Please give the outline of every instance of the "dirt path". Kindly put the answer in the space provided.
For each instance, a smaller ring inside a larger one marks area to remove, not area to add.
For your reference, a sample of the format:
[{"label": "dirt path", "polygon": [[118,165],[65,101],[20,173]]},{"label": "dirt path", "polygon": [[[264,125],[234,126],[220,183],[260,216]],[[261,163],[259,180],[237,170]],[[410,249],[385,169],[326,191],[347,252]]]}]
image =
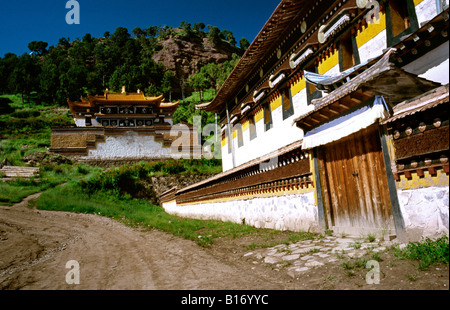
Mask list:
[{"label": "dirt path", "polygon": [[[331,261],[298,273],[305,268],[297,264],[306,258],[323,255],[322,250],[304,254],[300,257],[293,255],[305,247],[311,246],[310,241],[303,241],[280,250],[276,247],[249,252],[243,245],[263,241],[252,235],[237,239],[216,239],[212,248],[205,249],[190,241],[156,230],[142,232],[118,222],[98,215],[37,210],[27,207],[30,200],[38,198],[39,193],[28,197],[22,202],[10,207],[0,206],[0,290],[32,289],[73,290],[110,290],[114,289],[137,290],[147,289],[168,290],[332,290],[449,290],[449,266],[444,264],[434,265],[425,271],[418,271],[417,262],[398,260],[388,253],[381,252],[380,270],[381,274],[380,285],[367,284],[365,278],[368,271],[364,268],[348,270],[341,266],[345,260],[353,264],[356,261],[338,254],[323,254]],[[67,284],[66,274],[73,271],[71,265],[66,269],[66,263],[73,260],[79,263],[80,284]],[[282,263],[266,263],[275,257]],[[295,256],[296,261],[291,261],[290,256]]]},{"label": "dirt path", "polygon": [[[159,231],[139,232],[120,223],[101,216],[37,210],[26,207],[29,200],[38,198],[39,194],[34,194],[20,203],[10,207],[0,207],[0,289],[138,289],[269,289],[284,289],[284,285],[271,280],[263,275],[254,273],[235,264],[225,262],[194,243]],[[71,260],[78,261],[80,269],[80,284],[66,284],[66,274],[73,269],[66,267],[66,263]]]}]

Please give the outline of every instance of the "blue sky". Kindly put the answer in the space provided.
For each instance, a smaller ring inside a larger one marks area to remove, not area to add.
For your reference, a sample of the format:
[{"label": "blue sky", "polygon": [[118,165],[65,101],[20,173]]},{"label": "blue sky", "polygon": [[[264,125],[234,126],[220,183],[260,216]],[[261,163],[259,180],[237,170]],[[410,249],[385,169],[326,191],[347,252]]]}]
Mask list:
[{"label": "blue sky", "polygon": [[20,55],[28,51],[28,43],[32,41],[44,41],[55,46],[62,37],[73,39],[82,38],[87,32],[96,37],[101,37],[107,31],[113,32],[119,26],[127,28],[131,32],[136,27],[146,28],[155,25],[178,27],[182,20],[192,24],[200,22],[232,31],[238,42],[243,36],[252,42],[281,0],[162,0],[157,1],[149,0],[78,0],[80,7],[80,24],[67,25],[66,20],[66,14],[70,11],[66,7],[67,0],[0,0],[0,57],[9,52]]}]

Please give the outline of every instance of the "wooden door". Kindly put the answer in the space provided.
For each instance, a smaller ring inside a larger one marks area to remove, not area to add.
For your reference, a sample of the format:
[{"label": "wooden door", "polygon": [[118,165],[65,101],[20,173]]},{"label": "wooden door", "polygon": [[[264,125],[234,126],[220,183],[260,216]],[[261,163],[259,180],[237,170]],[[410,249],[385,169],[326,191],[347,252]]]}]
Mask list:
[{"label": "wooden door", "polygon": [[335,142],[326,145],[319,148],[319,157],[325,216],[328,227],[335,232],[343,232],[351,234],[366,235],[370,233],[380,232],[391,233],[395,231],[394,227],[387,178],[377,124]]}]

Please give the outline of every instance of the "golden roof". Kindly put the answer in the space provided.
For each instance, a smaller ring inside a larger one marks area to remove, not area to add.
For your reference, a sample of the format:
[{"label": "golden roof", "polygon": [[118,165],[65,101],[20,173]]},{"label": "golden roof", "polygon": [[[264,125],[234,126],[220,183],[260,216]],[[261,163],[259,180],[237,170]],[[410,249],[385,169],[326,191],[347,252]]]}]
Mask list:
[{"label": "golden roof", "polygon": [[153,103],[160,104],[164,98],[163,99],[163,95],[155,97],[148,97],[143,93],[110,93],[106,92],[104,95],[100,95],[93,96],[88,94],[88,101],[95,103],[100,103],[104,104],[107,103],[111,103],[125,102],[128,104],[132,104]]}]

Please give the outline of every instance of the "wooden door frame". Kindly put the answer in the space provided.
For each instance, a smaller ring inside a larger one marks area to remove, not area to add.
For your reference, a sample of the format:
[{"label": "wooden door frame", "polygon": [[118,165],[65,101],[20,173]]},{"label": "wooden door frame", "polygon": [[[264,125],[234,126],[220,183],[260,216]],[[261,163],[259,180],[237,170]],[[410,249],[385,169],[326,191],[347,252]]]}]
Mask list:
[{"label": "wooden door frame", "polygon": [[[405,231],[405,226],[401,211],[397,193],[396,182],[393,175],[390,163],[391,159],[389,154],[388,143],[390,137],[388,136],[386,126],[378,124],[378,132],[381,144],[381,150],[387,179],[389,196],[391,204],[393,218],[395,231],[400,240],[404,235]],[[323,160],[322,156],[318,150],[318,146],[312,150],[313,158],[314,172],[318,209],[318,218],[319,226],[323,231],[331,229],[331,220],[330,216],[331,206],[327,206],[324,198],[327,194],[328,189],[322,185],[327,183],[322,181],[325,176],[325,170],[319,166]]]}]

